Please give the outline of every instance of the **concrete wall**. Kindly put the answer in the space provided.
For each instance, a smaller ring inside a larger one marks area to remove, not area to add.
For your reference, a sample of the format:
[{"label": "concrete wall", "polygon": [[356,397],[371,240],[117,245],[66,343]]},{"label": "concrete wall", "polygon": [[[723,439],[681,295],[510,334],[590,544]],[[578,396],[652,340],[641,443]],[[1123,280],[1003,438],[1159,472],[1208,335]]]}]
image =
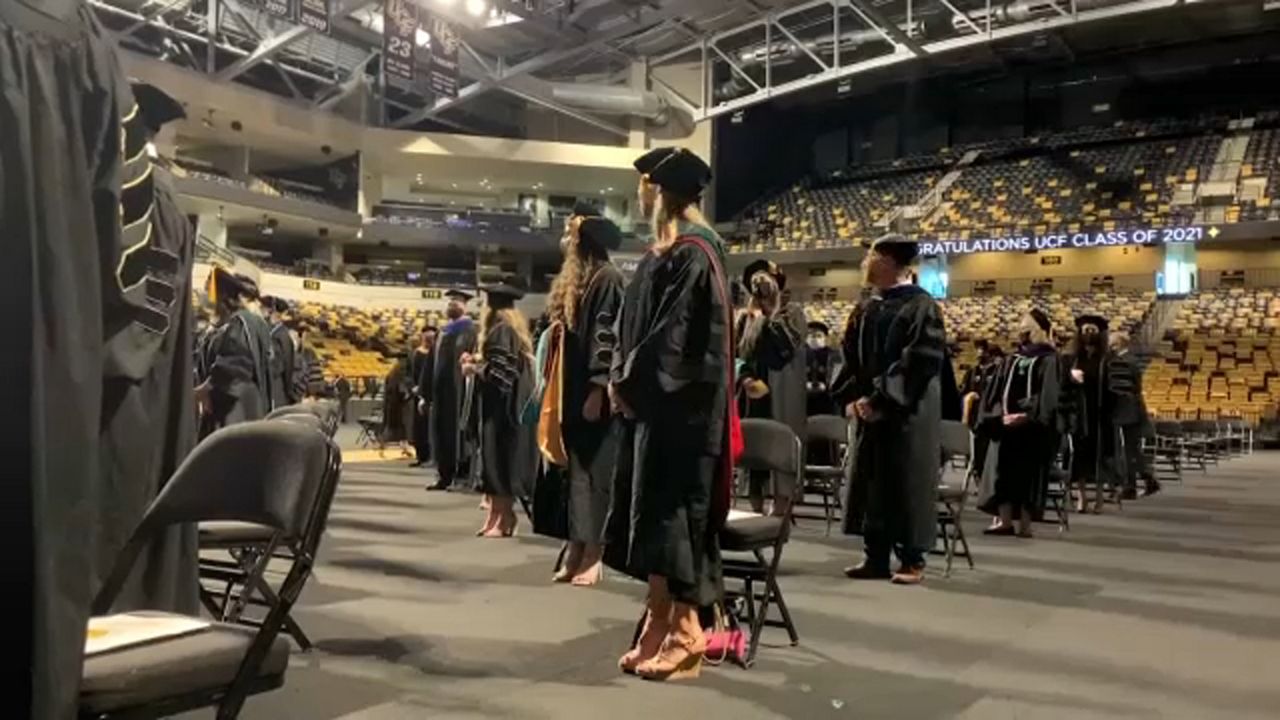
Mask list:
[{"label": "concrete wall", "polygon": [[1226,271],[1244,271],[1247,284],[1257,286],[1280,286],[1280,241],[1270,240],[1233,242],[1230,246],[1205,248],[1202,244],[1197,253],[1197,263],[1200,273],[1200,286],[1204,288],[1218,287],[1221,274]]}]

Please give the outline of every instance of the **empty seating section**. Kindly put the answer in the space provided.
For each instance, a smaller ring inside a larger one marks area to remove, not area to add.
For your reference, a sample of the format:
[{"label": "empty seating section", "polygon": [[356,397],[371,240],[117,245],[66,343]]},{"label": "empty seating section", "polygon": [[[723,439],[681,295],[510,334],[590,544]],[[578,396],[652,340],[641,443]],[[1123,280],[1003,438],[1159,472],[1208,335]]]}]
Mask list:
[{"label": "empty seating section", "polygon": [[[928,239],[961,239],[1054,233],[1101,232],[1145,226],[1190,225],[1196,218],[1196,187],[1209,176],[1228,132],[1227,120],[1209,119],[1198,121],[1119,122],[1112,126],[1038,137],[1012,139],[947,149],[931,155],[860,167],[800,182],[788,190],[762,200],[742,213],[742,230],[731,250],[741,252],[856,246],[885,232],[886,223],[878,223],[901,207],[916,205],[949,171],[958,170],[957,180],[940,193],[941,202],[918,218],[907,234]],[[1225,222],[1280,219],[1280,203],[1270,199],[1280,191],[1280,118],[1264,115],[1257,118],[1242,166],[1239,200],[1226,211]],[[977,156],[958,162],[973,150]]]},{"label": "empty seating section", "polygon": [[1280,200],[1273,199],[1280,194],[1280,126],[1257,129],[1252,133],[1241,170],[1242,185],[1241,210],[1240,221],[1259,221],[1280,219]]},{"label": "empty seating section", "polygon": [[1277,404],[1280,399],[1280,290],[1272,288],[1247,289],[1234,288],[1205,291],[1184,301],[1170,329],[1158,346],[1147,370],[1144,391],[1150,411],[1157,419],[1180,420],[1241,418],[1252,424],[1275,419]]},{"label": "empty seating section", "polygon": [[368,311],[350,307],[303,302],[294,312],[310,329],[307,339],[323,362],[326,381],[330,381],[340,373],[350,378],[369,377],[383,378],[391,370],[394,362],[389,355],[406,352],[417,344],[417,333],[427,325],[440,326],[444,321],[438,314],[391,308]]},{"label": "empty seating section", "polygon": [[1190,138],[1144,141],[1072,149],[1057,148],[1024,157],[976,164],[965,170],[956,184],[946,192],[943,207],[920,225],[921,235],[960,238],[1112,229],[1154,224],[1168,225],[1189,223],[1194,214],[1193,206],[1175,207],[1171,203],[1178,184],[1193,183],[1207,174],[1222,139],[1215,135],[1203,135]]},{"label": "empty seating section", "polygon": [[[858,175],[861,180],[850,181],[846,175],[791,188],[749,212],[757,226],[744,245],[734,247],[740,251],[787,250],[814,247],[846,247],[877,234],[876,223],[896,207],[912,204],[941,178],[945,171],[941,167],[941,157],[931,158],[934,169],[917,170],[907,161],[862,170]],[[872,173],[880,173],[879,177],[867,177]]]}]

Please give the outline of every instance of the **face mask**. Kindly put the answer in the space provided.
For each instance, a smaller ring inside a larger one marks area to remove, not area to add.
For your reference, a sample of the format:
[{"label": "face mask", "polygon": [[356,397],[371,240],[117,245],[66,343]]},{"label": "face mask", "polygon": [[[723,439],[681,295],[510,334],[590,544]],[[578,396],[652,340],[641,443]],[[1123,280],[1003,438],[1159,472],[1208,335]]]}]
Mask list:
[{"label": "face mask", "polygon": [[808,346],[813,349],[819,349],[827,347],[827,339],[823,336],[813,336],[808,339]]}]

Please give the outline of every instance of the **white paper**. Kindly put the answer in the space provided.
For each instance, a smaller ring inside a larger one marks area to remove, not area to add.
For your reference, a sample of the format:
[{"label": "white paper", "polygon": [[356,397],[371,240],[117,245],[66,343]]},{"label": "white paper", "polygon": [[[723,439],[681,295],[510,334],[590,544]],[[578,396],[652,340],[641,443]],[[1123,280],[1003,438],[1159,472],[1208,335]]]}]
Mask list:
[{"label": "white paper", "polygon": [[85,651],[90,656],[121,648],[197,632],[211,626],[210,622],[197,618],[158,612],[132,612],[91,618],[87,629]]}]

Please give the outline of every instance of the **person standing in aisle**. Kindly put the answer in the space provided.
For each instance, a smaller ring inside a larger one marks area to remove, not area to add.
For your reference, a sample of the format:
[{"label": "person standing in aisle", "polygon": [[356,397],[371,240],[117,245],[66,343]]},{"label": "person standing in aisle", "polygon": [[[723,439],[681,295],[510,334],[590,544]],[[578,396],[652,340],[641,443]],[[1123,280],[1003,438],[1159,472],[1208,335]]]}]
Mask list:
[{"label": "person standing in aisle", "polygon": [[1130,336],[1122,331],[1110,335],[1110,343],[1116,365],[1124,376],[1132,378],[1132,391],[1120,394],[1116,399],[1115,420],[1120,429],[1124,445],[1125,473],[1124,500],[1137,498],[1137,482],[1140,477],[1144,483],[1144,497],[1160,492],[1160,484],[1155,478],[1142,447],[1143,438],[1155,436],[1143,393],[1143,372],[1140,364],[1130,351]]},{"label": "person standing in aisle", "polygon": [[[340,422],[344,423],[348,422],[348,411],[349,403],[353,393],[351,382],[343,373],[339,372],[334,381],[334,393],[338,400],[339,406]],[[321,393],[317,393],[318,398]],[[323,380],[320,385],[323,386]]]},{"label": "person standing in aisle", "polygon": [[412,354],[410,366],[413,386],[413,441],[415,448],[416,458],[412,466],[417,467],[425,466],[431,459],[429,422],[430,418],[431,386],[434,372],[435,350],[437,330],[434,326],[426,326],[421,331],[419,344]]},{"label": "person standing in aisle", "polygon": [[982,469],[982,480],[978,508],[993,516],[993,522],[983,533],[990,535],[1017,535],[1024,538],[1032,537],[1032,522],[1042,509],[1050,473],[1056,459],[1061,439],[1060,393],[1062,373],[1060,359],[1052,340],[1052,328],[1048,315],[1036,307],[1021,320],[1019,344],[1015,353],[997,367],[982,384],[975,433],[984,440],[990,458]]},{"label": "person standing in aisle", "polygon": [[718,534],[727,515],[732,485],[733,321],[728,279],[723,270],[724,246],[697,206],[712,176],[706,163],[686,149],[660,148],[637,159],[639,207],[650,220],[655,236],[625,291],[609,390],[614,410],[629,419],[617,469],[605,554],[609,566],[648,583],[645,618],[635,646],[619,659],[620,670],[657,680],[697,677],[707,647],[698,612],[721,601],[723,594]]},{"label": "person standing in aisle", "polygon": [[[789,426],[803,442],[806,435],[807,404],[806,381],[807,367],[806,324],[803,310],[798,303],[784,303],[781,297],[786,287],[786,276],[776,264],[766,260],[757,260],[747,266],[743,274],[743,284],[749,295],[748,308],[739,318],[735,335],[737,339],[737,359],[743,364],[739,381],[742,396],[740,410],[742,416],[772,419]],[[753,512],[764,513],[766,486],[772,477],[777,485],[772,490],[772,516],[787,516],[800,491],[802,478],[753,470],[749,475],[749,498]]]},{"label": "person standing in aisle", "polygon": [[477,536],[487,538],[508,538],[514,535],[517,523],[514,505],[517,499],[527,498],[532,487],[536,458],[535,426],[524,421],[526,407],[534,388],[533,374],[534,352],[528,321],[513,304],[524,295],[519,289],[506,285],[496,285],[482,288],[488,300],[479,335],[480,355],[466,353],[460,358],[462,374],[476,380],[476,396],[479,401],[479,433],[482,487],[487,507],[487,517]]},{"label": "person standing in aisle", "polygon": [[261,302],[268,322],[272,351],[271,362],[273,409],[296,403],[301,400],[301,396],[295,393],[295,380],[293,375],[295,366],[295,351],[294,340],[285,321],[285,316],[289,309],[288,302],[281,298],[271,297],[264,297]]},{"label": "person standing in aisle", "polygon": [[219,267],[213,267],[208,284],[209,298],[214,305],[218,323],[207,339],[201,359],[199,375],[200,382],[195,391],[201,419],[200,438],[228,425],[262,418],[269,412],[270,400],[269,365],[270,353],[269,332],[257,332],[255,328],[262,318],[247,307],[256,291],[241,278]]},{"label": "person standing in aisle", "polygon": [[551,341],[561,340],[559,397],[546,399],[559,404],[559,416],[568,464],[565,468],[550,463],[540,482],[552,485],[551,491],[536,493],[540,499],[556,498],[547,515],[554,517],[551,528],[535,527],[537,531],[568,541],[567,551],[552,580],[580,586],[592,586],[600,580],[605,527],[612,494],[613,471],[617,461],[618,445],[617,425],[608,404],[607,389],[616,338],[614,327],[622,300],[624,281],[620,271],[610,262],[609,252],[621,246],[621,230],[610,220],[578,214],[569,220],[561,244],[565,259],[551,289],[549,310]]},{"label": "person standing in aisle", "polygon": [[462,444],[462,405],[465,383],[461,368],[461,357],[476,350],[477,330],[473,321],[466,313],[466,306],[473,296],[460,290],[451,290],[446,293],[449,302],[445,312],[448,321],[441,331],[436,354],[431,387],[430,428],[432,449],[435,457],[438,481],[426,489],[433,491],[446,491],[453,485],[458,469]]},{"label": "person standing in aisle", "polygon": [[[1109,348],[1108,336],[1109,324],[1105,317],[1090,314],[1077,317],[1075,322],[1077,330],[1072,353],[1065,363],[1068,368],[1071,387],[1068,397],[1073,411],[1071,467],[1071,479],[1077,490],[1076,512],[1100,514],[1103,510],[1104,486],[1109,486],[1118,494],[1121,490],[1124,456],[1116,412],[1121,399],[1133,393],[1134,387],[1130,364],[1118,361]],[[1091,507],[1088,499],[1088,487],[1091,482],[1094,488],[1094,500]]]},{"label": "person standing in aisle", "polygon": [[[941,441],[942,399],[941,379],[946,353],[942,311],[929,293],[912,282],[912,265],[918,253],[918,244],[892,233],[875,241],[863,260],[864,283],[875,290],[873,296],[859,306],[860,317],[849,319],[854,338],[846,337],[845,365],[836,384],[836,397],[858,421],[854,445],[854,477],[866,499],[862,525],[865,560],[845,572],[851,579],[889,579],[896,584],[918,585],[924,579],[925,553],[934,545],[936,529],[936,499]],[[890,553],[896,553],[901,564],[897,572],[890,570]],[[844,530],[848,534],[858,533],[847,519]]]},{"label": "person standing in aisle", "polygon": [[830,330],[828,325],[819,321],[808,322],[807,352],[806,403],[806,411],[808,416],[836,414],[836,406],[831,396],[831,385],[838,371],[839,357],[837,349],[831,347],[829,342]]}]

